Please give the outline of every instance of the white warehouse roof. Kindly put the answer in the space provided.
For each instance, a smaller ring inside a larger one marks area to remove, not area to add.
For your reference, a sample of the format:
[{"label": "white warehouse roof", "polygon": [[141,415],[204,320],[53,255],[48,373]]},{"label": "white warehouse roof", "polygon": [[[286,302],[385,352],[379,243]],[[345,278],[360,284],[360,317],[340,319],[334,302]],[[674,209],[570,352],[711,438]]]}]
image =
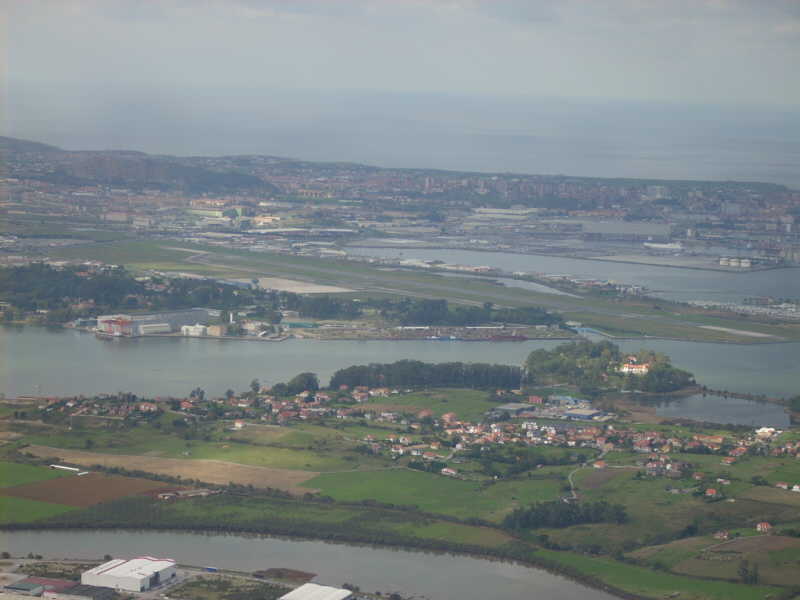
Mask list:
[{"label": "white warehouse roof", "polygon": [[149,556],[142,556],[130,559],[115,559],[100,565],[83,573],[86,575],[103,575],[119,577],[149,577],[167,568],[176,566],[174,559],[162,559]]},{"label": "white warehouse roof", "polygon": [[278,600],[344,600],[351,598],[352,594],[349,590],[330,587],[311,583],[307,583],[284,595]]}]

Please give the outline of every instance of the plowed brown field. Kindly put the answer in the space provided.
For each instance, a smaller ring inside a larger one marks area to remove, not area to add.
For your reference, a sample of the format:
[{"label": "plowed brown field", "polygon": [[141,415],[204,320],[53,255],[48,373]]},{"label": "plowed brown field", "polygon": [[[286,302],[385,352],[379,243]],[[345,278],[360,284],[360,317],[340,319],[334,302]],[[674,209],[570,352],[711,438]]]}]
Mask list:
[{"label": "plowed brown field", "polygon": [[315,490],[298,487],[304,482],[318,475],[318,472],[282,469],[244,465],[225,461],[204,459],[179,459],[156,457],[106,454],[41,446],[28,446],[25,451],[40,457],[57,457],[66,462],[87,466],[98,465],[106,467],[119,467],[127,469],[197,480],[204,483],[226,485],[231,482],[243,485],[251,485],[261,488],[269,487],[283,490],[296,494],[301,494]]},{"label": "plowed brown field", "polygon": [[165,487],[164,483],[143,479],[118,476],[112,476],[99,473],[91,473],[84,476],[65,477],[7,488],[3,490],[3,495],[80,507],[84,507]]}]

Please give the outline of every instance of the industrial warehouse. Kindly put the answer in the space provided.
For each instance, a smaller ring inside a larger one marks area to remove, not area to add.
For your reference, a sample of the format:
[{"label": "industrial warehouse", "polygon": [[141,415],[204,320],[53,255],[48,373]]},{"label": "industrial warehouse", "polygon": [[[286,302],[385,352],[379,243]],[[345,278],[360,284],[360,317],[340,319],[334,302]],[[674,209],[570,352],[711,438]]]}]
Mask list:
[{"label": "industrial warehouse", "polygon": [[168,581],[176,576],[176,568],[175,561],[171,559],[161,559],[148,556],[143,556],[128,560],[120,559],[111,560],[83,573],[81,577],[81,583],[83,584],[135,592],[142,592]]},{"label": "industrial warehouse", "polygon": [[[136,598],[130,594],[146,594],[143,598],[154,598],[156,594],[166,598],[167,593],[177,592],[176,598],[182,598],[181,586],[185,584],[191,586],[194,582],[206,580],[210,573],[218,573],[217,567],[183,567],[179,576],[176,561],[169,558],[158,558],[150,556],[140,556],[128,559],[113,559],[80,573],[80,582],[69,579],[23,575],[0,588],[0,600],[20,600],[24,598],[39,597],[49,600],[119,600]],[[356,596],[351,590],[310,583],[306,583],[280,596],[279,600],[355,600]],[[245,574],[236,574],[243,581],[252,581],[251,577],[241,577]],[[0,579],[10,573],[2,573]],[[185,598],[194,598],[189,594]]]},{"label": "industrial warehouse", "polygon": [[181,330],[182,326],[203,325],[208,325],[210,316],[209,310],[201,308],[193,308],[188,310],[132,315],[123,314],[103,315],[97,317],[96,333],[101,336],[110,337],[138,337],[150,334],[156,334],[173,333]]},{"label": "industrial warehouse", "polygon": [[282,596],[278,600],[347,600],[353,598],[353,594],[349,590],[319,585],[311,583],[307,583]]}]

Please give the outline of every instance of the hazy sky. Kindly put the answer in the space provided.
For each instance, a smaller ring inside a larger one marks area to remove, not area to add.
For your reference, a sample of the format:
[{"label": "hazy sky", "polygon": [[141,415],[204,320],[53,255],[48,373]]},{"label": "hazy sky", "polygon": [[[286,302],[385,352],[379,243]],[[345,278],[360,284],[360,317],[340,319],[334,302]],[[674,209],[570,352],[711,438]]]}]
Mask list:
[{"label": "hazy sky", "polygon": [[66,80],[113,85],[176,86],[212,82],[223,85],[294,89],[367,90],[684,101],[800,105],[800,0],[285,0],[8,0],[10,82],[47,83]]},{"label": "hazy sky", "polygon": [[[190,128],[219,126],[221,151],[259,151],[330,158],[340,150],[350,158],[370,161],[370,145],[342,143],[323,152],[318,145],[299,146],[291,131],[330,131],[361,124],[366,132],[378,128],[387,138],[371,142],[377,158],[386,151],[393,130],[402,134],[415,127],[474,133],[552,135],[554,129],[580,126],[564,107],[581,106],[574,116],[596,129],[590,106],[632,106],[670,112],[666,129],[672,129],[692,105],[701,110],[686,122],[706,120],[716,107],[729,111],[792,113],[795,133],[800,102],[800,0],[35,0],[4,0],[7,26],[6,130],[11,134],[79,147],[112,145],[167,152],[212,150],[190,133]],[[256,144],[253,130],[281,133],[285,152],[273,141]],[[521,102],[540,108],[517,118]],[[773,130],[782,130],[779,115],[772,120]]]}]

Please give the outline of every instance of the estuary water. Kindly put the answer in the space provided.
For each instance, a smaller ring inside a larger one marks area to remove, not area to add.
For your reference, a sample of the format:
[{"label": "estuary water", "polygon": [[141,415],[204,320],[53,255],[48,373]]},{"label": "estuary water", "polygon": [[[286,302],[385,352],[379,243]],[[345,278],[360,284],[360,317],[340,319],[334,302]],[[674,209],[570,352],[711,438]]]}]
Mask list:
[{"label": "estuary water", "polygon": [[553,600],[613,600],[613,596],[541,570],[510,563],[450,555],[257,536],[138,531],[17,531],[0,534],[0,548],[18,556],[34,552],[49,558],[98,558],[107,553],[115,557],[150,555],[169,557],[184,565],[212,566],[244,571],[283,567],[317,573],[315,582],[335,586],[353,582],[364,591],[398,592],[405,596],[435,600],[523,600],[531,598],[545,598]]},{"label": "estuary water", "polygon": [[[520,365],[533,349],[555,347],[563,340],[532,340],[524,342],[344,341],[290,340],[284,342],[230,341],[193,338],[152,338],[101,340],[88,333],[66,329],[27,327],[0,327],[0,392],[8,397],[23,395],[67,395],[109,393],[127,391],[146,396],[184,396],[199,385],[210,395],[221,395],[229,388],[239,391],[247,390],[251,379],[258,378],[262,384],[273,384],[305,371],[316,372],[324,384],[336,370],[350,365],[411,359],[433,362],[464,361]],[[624,340],[617,342],[627,352],[647,348],[670,355],[675,365],[695,373],[698,382],[714,389],[789,398],[800,391],[800,343],[741,345],[686,342],[667,340]]]},{"label": "estuary water", "polygon": [[689,418],[697,421],[727,424],[744,425],[754,427],[768,426],[782,428],[790,427],[790,418],[783,406],[772,403],[710,394],[706,395],[698,394],[679,398],[666,398],[655,401],[657,415],[670,418]]},{"label": "estuary water", "polygon": [[800,268],[780,269],[739,273],[623,263],[550,256],[516,254],[512,253],[459,250],[442,250],[419,248],[369,248],[349,247],[348,252],[355,255],[389,258],[412,258],[426,260],[439,260],[449,263],[478,266],[483,265],[502,269],[510,272],[519,271],[569,275],[581,278],[611,280],[628,284],[644,286],[651,290],[653,294],[676,301],[707,300],[723,302],[740,302],[747,296],[772,296],[778,298],[800,298]]}]

